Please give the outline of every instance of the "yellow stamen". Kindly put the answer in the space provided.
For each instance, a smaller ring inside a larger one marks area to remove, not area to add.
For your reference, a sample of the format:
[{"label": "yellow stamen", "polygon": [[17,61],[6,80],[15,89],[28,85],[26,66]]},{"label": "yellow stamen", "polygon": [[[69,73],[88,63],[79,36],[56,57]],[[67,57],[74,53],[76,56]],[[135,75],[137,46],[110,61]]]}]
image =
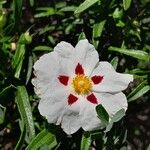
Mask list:
[{"label": "yellow stamen", "polygon": [[72,83],[74,91],[79,95],[81,94],[82,95],[88,94],[91,90],[92,88],[92,82],[90,78],[84,75],[78,75],[74,78],[73,79]]}]

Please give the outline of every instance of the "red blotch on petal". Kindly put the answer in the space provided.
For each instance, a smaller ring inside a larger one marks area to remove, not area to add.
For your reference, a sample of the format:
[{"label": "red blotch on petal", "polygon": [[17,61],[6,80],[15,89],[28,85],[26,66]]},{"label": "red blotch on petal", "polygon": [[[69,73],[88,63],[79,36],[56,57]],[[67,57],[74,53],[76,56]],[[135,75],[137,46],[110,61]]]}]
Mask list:
[{"label": "red blotch on petal", "polygon": [[81,64],[78,63],[78,64],[75,69],[75,74],[84,74],[84,70]]},{"label": "red blotch on petal", "polygon": [[97,99],[93,93],[89,95],[88,94],[87,99],[88,101],[94,104],[98,104],[98,103]]},{"label": "red blotch on petal", "polygon": [[77,101],[79,99],[77,97],[72,94],[71,93],[68,97],[68,104],[71,105]]},{"label": "red blotch on petal", "polygon": [[91,77],[91,81],[92,80],[94,84],[98,84],[103,80],[103,76],[98,75],[94,75],[96,76]]},{"label": "red blotch on petal", "polygon": [[69,77],[64,75],[60,75],[58,78],[60,82],[61,83],[66,86],[67,84],[68,86]]}]

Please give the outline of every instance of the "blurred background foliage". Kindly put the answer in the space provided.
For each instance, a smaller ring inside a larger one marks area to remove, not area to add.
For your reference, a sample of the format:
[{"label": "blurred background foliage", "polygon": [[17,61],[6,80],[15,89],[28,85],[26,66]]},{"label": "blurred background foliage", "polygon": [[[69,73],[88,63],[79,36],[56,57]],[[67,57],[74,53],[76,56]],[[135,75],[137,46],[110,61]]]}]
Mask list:
[{"label": "blurred background foliage", "polygon": [[[150,0],[84,0],[37,0],[0,0],[0,149],[5,150],[9,150],[13,149],[18,150],[24,149],[29,150],[34,150],[38,149],[42,150],[57,149],[73,150],[77,149],[87,150],[91,148],[101,150],[101,149],[108,150],[145,150],[150,149],[150,105],[149,101],[150,79],[150,6]],[[39,100],[34,93],[31,81],[33,77],[32,71],[34,62],[43,54],[52,51],[54,46],[59,42],[63,40],[71,43],[75,45],[79,39],[87,38],[96,48],[99,54],[101,60],[105,60],[111,62],[116,70],[120,72],[126,72],[134,75],[134,81],[125,92],[128,98],[129,103],[129,107],[125,117],[117,123],[114,123],[112,128],[107,132],[103,131],[89,132],[85,133],[81,130],[71,136],[67,136],[59,127],[47,124],[46,120],[40,116],[37,107]]]}]

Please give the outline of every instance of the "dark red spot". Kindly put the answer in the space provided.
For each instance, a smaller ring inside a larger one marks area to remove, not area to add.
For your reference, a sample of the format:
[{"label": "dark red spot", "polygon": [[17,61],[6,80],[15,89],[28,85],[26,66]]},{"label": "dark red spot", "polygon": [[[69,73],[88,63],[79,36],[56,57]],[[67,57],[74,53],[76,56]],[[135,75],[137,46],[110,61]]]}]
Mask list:
[{"label": "dark red spot", "polygon": [[60,82],[61,83],[66,86],[68,84],[69,78],[69,77],[64,75],[60,75],[58,78]]},{"label": "dark red spot", "polygon": [[76,74],[79,75],[77,74],[82,75],[83,74],[84,76],[84,70],[81,64],[78,63],[78,64],[75,69],[75,74]]},{"label": "dark red spot", "polygon": [[71,105],[77,101],[79,99],[77,97],[72,94],[71,93],[68,97],[68,104]]},{"label": "dark red spot", "polygon": [[98,103],[97,99],[93,93],[89,95],[88,94],[87,99],[88,101],[94,104],[98,104]]},{"label": "dark red spot", "polygon": [[92,77],[91,76],[91,80],[92,80],[94,84],[98,84],[103,80],[103,76],[97,75],[99,76],[96,75]]}]

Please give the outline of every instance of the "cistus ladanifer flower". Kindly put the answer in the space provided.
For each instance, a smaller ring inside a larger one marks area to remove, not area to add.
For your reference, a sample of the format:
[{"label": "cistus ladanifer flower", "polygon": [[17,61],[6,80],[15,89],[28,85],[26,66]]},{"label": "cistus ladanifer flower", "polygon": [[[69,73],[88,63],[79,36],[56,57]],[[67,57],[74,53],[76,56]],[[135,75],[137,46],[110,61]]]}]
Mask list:
[{"label": "cistus ladanifer flower", "polygon": [[56,45],[53,52],[51,52],[40,57],[34,65],[34,71],[35,77],[32,81],[34,87],[35,93],[39,96],[40,100],[38,107],[40,114],[46,118],[49,123],[52,123],[57,125],[61,125],[61,128],[68,134],[73,134],[81,128],[86,131],[90,131],[104,127],[104,125],[98,117],[95,107],[100,104],[105,108],[108,113],[111,119],[115,113],[122,109],[126,111],[127,107],[127,101],[126,97],[122,92],[128,85],[133,80],[133,76],[128,74],[117,73],[109,62],[103,61],[99,61],[99,57],[97,52],[92,44],[91,44],[86,40],[80,40],[75,47],[68,43],[63,41]]}]

